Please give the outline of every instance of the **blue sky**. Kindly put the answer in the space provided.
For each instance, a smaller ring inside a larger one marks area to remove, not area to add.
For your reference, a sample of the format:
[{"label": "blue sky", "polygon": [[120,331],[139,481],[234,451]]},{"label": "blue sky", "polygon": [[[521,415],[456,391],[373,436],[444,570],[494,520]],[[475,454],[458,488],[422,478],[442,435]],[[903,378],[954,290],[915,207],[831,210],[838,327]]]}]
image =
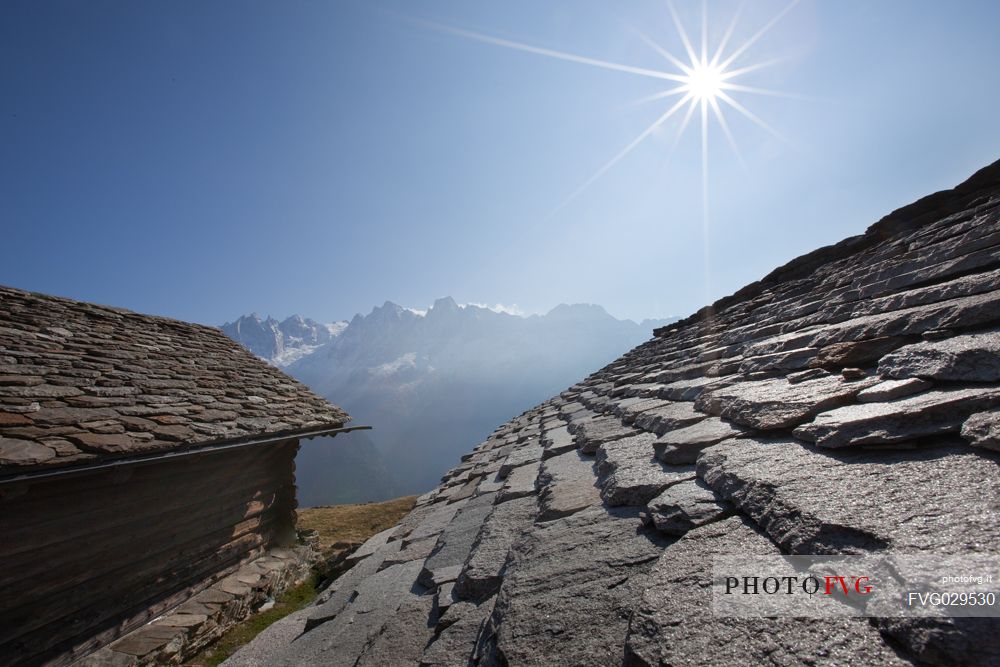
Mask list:
[{"label": "blue sky", "polygon": [[[737,65],[780,59],[740,81],[795,94],[794,98],[739,94],[738,99],[786,138],[783,142],[736,113],[726,114],[746,166],[741,165],[716,124],[709,125],[709,218],[702,222],[700,136],[694,122],[672,151],[679,113],[565,207],[552,211],[666,109],[667,101],[631,104],[673,83],[544,57],[466,38],[428,26],[439,24],[636,67],[673,69],[629,27],[637,27],[672,53],[684,53],[665,2],[516,1],[494,2],[25,2],[0,3],[0,211],[4,228],[0,283],[207,323],[219,323],[250,311],[341,320],[387,299],[419,308],[446,294],[462,302],[517,304],[525,312],[543,312],[561,302],[599,302],[616,316],[636,319],[687,314],[804,252],[862,231],[882,215],[931,191],[950,187],[1000,156],[998,2],[803,0],[748,50]],[[788,2],[757,0],[744,7],[731,44],[748,39]],[[709,2],[709,43],[717,44],[739,2]],[[701,3],[675,0],[679,14],[693,34],[699,31]]]}]

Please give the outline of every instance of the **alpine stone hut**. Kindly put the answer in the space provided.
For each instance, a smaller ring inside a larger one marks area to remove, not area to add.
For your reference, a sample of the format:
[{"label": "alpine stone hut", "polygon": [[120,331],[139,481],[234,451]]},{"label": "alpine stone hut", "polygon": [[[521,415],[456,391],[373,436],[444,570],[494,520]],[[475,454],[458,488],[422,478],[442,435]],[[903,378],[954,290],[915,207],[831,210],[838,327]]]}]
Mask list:
[{"label": "alpine stone hut", "polygon": [[177,606],[270,548],[294,542],[295,506],[294,458],[301,438],[343,431],[349,415],[258,358],[214,328],[0,286],[0,591],[0,664],[69,663]]}]

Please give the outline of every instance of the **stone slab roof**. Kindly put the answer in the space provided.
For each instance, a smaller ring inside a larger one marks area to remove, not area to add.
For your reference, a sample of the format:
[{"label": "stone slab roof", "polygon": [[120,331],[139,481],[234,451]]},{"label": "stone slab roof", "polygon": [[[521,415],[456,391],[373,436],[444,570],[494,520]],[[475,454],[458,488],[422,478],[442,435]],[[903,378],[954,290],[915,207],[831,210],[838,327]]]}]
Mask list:
[{"label": "stone slab roof", "polygon": [[343,425],[349,416],[283,373],[260,360],[214,328],[0,286],[0,476],[31,470],[80,465],[100,460],[176,450],[270,434],[292,433]]},{"label": "stone slab roof", "polygon": [[883,664],[1000,665],[1000,619],[735,619],[711,614],[711,556],[718,554],[1000,553],[1000,167],[997,162],[953,190],[929,196],[884,218],[862,235],[806,255],[657,335],[579,383],[498,428],[459,462],[401,523],[362,546],[357,564],[333,583],[316,604],[288,618],[295,631],[285,641],[256,642],[226,665],[377,665],[389,654],[394,665],[557,665]]}]

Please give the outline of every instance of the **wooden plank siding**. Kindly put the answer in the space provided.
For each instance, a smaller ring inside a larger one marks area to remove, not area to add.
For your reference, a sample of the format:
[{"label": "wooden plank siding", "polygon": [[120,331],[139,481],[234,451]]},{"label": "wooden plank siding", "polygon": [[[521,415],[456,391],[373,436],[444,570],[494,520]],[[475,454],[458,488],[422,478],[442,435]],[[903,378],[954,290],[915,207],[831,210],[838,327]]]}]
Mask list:
[{"label": "wooden plank siding", "polygon": [[210,580],[274,544],[285,544],[294,538],[294,458],[299,441],[291,439],[279,443],[211,453],[78,476],[31,483],[23,493],[0,497],[0,665],[64,664],[68,656],[78,657],[109,642],[184,600]]}]

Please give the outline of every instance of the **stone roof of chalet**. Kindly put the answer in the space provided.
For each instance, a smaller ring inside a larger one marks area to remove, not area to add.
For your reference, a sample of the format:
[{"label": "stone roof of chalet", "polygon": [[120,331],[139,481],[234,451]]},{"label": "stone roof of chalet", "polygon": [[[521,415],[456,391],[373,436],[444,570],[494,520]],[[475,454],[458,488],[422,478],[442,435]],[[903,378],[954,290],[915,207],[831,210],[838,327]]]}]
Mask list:
[{"label": "stone roof of chalet", "polygon": [[0,476],[37,469],[79,465],[101,460],[177,450],[270,434],[281,434],[342,425],[349,419],[346,413],[256,357],[215,328],[0,286]]},{"label": "stone roof of chalet", "polygon": [[710,586],[713,554],[1000,553],[1000,162],[953,190],[929,196],[882,219],[864,234],[804,256],[696,315],[658,331],[655,337],[567,390],[503,425],[462,459],[400,524],[372,538],[351,557],[355,565],[323,593],[317,603],[275,625],[225,664],[484,665],[612,664],[649,665],[786,664],[1000,664],[1000,619],[741,619],[713,616]]}]

